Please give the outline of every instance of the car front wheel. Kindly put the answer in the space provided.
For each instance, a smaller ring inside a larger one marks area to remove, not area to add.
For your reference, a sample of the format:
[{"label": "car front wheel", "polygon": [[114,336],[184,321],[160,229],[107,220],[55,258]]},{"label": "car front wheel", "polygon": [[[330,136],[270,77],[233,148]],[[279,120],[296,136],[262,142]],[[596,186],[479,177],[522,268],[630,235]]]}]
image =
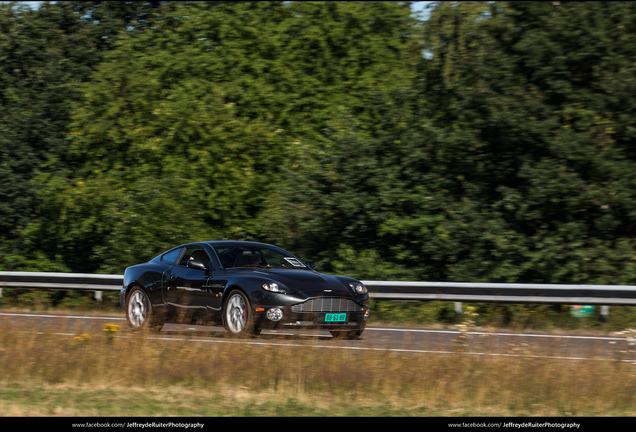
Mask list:
[{"label": "car front wheel", "polygon": [[224,308],[223,317],[224,326],[229,333],[234,336],[241,336],[256,335],[260,332],[254,325],[253,315],[251,309],[251,304],[243,292],[239,290],[233,290],[230,294]]}]

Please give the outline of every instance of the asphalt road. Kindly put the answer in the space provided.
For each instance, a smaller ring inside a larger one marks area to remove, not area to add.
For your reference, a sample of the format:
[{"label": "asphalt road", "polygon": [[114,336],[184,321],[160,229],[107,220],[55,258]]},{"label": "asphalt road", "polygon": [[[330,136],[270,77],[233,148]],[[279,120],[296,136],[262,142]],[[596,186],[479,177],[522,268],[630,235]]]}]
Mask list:
[{"label": "asphalt road", "polygon": [[[563,334],[528,332],[485,331],[476,329],[463,333],[454,329],[401,328],[368,326],[360,339],[351,341],[333,339],[327,331],[293,329],[274,331],[263,331],[260,336],[247,339],[232,339],[222,327],[193,326],[166,324],[162,331],[152,336],[166,340],[187,338],[194,341],[201,341],[255,344],[289,344],[300,345],[309,344],[313,347],[374,351],[385,350],[435,355],[453,353],[465,355],[512,356],[533,356],[539,358],[555,358],[575,360],[615,361],[617,350],[631,349],[624,361],[636,361],[636,346],[628,346],[625,338],[613,335],[600,336],[596,335]],[[61,315],[49,313],[34,313],[0,312],[0,327],[7,326],[34,331],[73,335],[101,332],[105,323],[121,324],[120,338],[129,335],[124,316]]]}]

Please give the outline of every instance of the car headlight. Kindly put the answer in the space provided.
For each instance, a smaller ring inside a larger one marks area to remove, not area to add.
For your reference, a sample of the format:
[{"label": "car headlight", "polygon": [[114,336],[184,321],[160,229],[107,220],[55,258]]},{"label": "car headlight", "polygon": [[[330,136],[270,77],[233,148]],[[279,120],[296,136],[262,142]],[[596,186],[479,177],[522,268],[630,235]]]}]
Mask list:
[{"label": "car headlight", "polygon": [[348,282],[349,287],[353,290],[354,294],[363,294],[367,293],[367,289],[365,285],[359,282]]},{"label": "car headlight", "polygon": [[292,291],[287,288],[276,282],[263,282],[261,285],[262,289],[263,289],[270,292],[281,293],[291,293]]}]

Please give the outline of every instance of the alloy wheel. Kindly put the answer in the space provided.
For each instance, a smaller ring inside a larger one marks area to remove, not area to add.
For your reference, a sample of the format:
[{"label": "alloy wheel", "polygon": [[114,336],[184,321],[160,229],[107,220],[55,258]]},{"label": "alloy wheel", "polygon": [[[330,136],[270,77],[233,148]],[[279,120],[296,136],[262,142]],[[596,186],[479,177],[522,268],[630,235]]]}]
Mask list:
[{"label": "alloy wheel", "polygon": [[247,313],[246,310],[247,306],[245,300],[240,294],[236,293],[228,300],[226,308],[226,320],[229,331],[235,334],[241,333],[245,327],[246,323],[246,317]]},{"label": "alloy wheel", "polygon": [[138,328],[142,327],[147,317],[148,309],[148,305],[147,300],[143,293],[139,290],[137,290],[132,293],[128,303],[128,316],[130,323],[134,328]]}]

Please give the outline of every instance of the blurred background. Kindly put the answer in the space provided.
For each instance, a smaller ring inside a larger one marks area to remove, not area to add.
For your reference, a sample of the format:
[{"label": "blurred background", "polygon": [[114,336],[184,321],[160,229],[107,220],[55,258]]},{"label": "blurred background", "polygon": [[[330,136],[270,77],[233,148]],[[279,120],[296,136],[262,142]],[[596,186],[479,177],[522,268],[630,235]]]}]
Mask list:
[{"label": "blurred background", "polygon": [[304,259],[316,260],[319,270],[372,280],[617,284],[636,283],[636,65],[636,4],[629,2],[164,2],[64,2],[1,2],[0,7],[0,270],[122,273],[126,266],[146,261],[171,246],[194,240],[254,240],[277,244]]}]

